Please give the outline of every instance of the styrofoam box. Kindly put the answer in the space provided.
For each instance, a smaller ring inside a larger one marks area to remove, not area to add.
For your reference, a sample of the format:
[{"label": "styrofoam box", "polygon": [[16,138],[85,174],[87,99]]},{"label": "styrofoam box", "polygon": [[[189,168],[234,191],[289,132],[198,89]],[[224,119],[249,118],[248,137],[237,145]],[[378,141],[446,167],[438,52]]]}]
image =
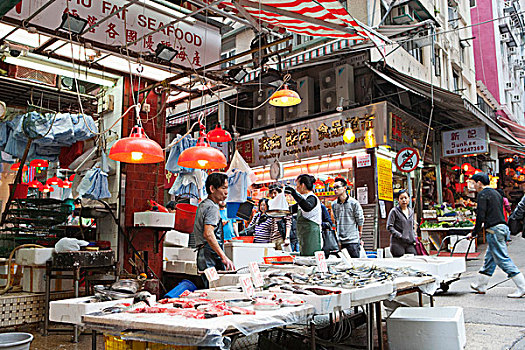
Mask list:
[{"label": "styrofoam box", "polygon": [[446,349],[448,350],[463,349],[466,344],[466,339],[463,310],[461,307],[401,307],[396,309],[392,315],[387,320],[387,328],[389,345],[391,350],[437,350]]},{"label": "styrofoam box", "polygon": [[[339,310],[345,310],[351,308],[351,298],[348,290],[339,288],[322,287],[326,289],[341,291],[341,294],[323,295],[306,295],[281,293],[261,292],[256,292],[254,296],[264,296],[266,297],[275,295],[276,297],[285,299],[292,297],[298,297],[314,307],[316,314],[327,314]],[[245,298],[244,292],[227,291],[223,286],[215,289],[199,290],[199,292],[207,292],[207,298],[218,299],[223,300]],[[306,287],[317,287],[315,286],[303,286]]]},{"label": "styrofoam box", "polygon": [[[46,266],[23,266],[22,288],[24,292],[41,293],[45,292],[46,284],[45,278]],[[51,279],[51,291],[68,291],[73,289],[73,279]],[[73,272],[67,271],[54,272],[57,274],[73,274]]]},{"label": "styrofoam box", "polygon": [[49,317],[50,321],[82,325],[82,316],[87,314],[99,311],[105,308],[113,306],[120,303],[133,303],[133,298],[100,302],[90,302],[95,299],[92,297],[80,297],[82,298],[77,298],[52,301],[50,303]]},{"label": "styrofoam box", "polygon": [[241,242],[231,241],[224,244],[224,251],[227,256],[231,259],[237,269],[247,266],[252,262],[262,263],[264,262],[263,258],[267,256],[272,256],[275,254],[274,243],[247,243]]},{"label": "styrofoam box", "polygon": [[51,259],[52,255],[54,251],[54,248],[25,248],[19,249],[16,253],[16,262],[18,265],[31,266],[41,266],[45,265],[47,260]]},{"label": "styrofoam box", "polygon": [[367,303],[368,299],[370,302],[378,300],[388,296],[394,292],[394,281],[382,281],[368,284],[363,287],[357,288],[348,289],[352,301],[361,304]]},{"label": "styrofoam box", "polygon": [[[472,244],[470,245],[470,249],[469,249],[469,245],[471,241],[463,239],[458,243],[457,244],[454,250],[454,253],[467,253],[467,248],[469,253],[475,253],[476,251],[476,240],[473,240]],[[453,248],[457,241],[465,237],[465,236],[452,235],[450,238],[449,250],[452,251]]]},{"label": "styrofoam box", "polygon": [[180,273],[192,275],[198,275],[198,271],[196,263],[196,261],[166,261],[166,266],[164,270],[164,271],[174,273]]},{"label": "styrofoam box", "polygon": [[192,261],[196,261],[197,253],[194,248],[180,247],[163,247],[163,259],[166,260]]},{"label": "styrofoam box", "polygon": [[175,214],[173,213],[153,212],[150,211],[146,212],[134,212],[134,226],[155,227],[169,228],[173,228],[175,223]]},{"label": "styrofoam box", "polygon": [[175,230],[172,230],[167,232],[164,239],[163,246],[187,247],[188,247],[189,241],[189,236],[191,236],[187,233],[183,233]]},{"label": "styrofoam box", "polygon": [[351,262],[356,266],[365,265],[369,266],[388,267],[396,268],[401,267],[408,267],[425,272],[429,273],[442,280],[456,274],[466,272],[466,263],[464,257],[451,257],[417,256],[416,257],[402,258],[365,259],[351,259]]}]

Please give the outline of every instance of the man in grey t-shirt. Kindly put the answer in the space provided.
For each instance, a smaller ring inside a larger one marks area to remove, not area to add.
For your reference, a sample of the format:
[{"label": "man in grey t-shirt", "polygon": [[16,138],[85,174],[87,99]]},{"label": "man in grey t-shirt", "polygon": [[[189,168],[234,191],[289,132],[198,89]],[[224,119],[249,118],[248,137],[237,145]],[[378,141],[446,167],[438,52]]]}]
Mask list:
[{"label": "man in grey t-shirt", "polygon": [[208,197],[201,202],[198,207],[195,220],[193,233],[195,236],[195,242],[198,249],[197,260],[197,268],[201,271],[214,266],[217,270],[234,270],[235,268],[231,260],[225,254],[223,250],[224,239],[218,203],[226,200],[228,192],[228,185],[227,176],[222,173],[213,173],[208,176],[205,185]]}]

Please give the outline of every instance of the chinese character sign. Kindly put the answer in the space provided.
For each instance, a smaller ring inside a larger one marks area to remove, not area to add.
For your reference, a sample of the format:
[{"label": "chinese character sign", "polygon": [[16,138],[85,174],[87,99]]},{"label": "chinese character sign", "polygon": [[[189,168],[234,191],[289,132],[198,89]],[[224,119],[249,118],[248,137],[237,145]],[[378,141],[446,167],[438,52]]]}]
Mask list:
[{"label": "chinese character sign", "polygon": [[[116,11],[121,11],[99,25],[91,29],[81,37],[85,39],[116,47],[122,47],[127,46],[132,51],[153,54],[158,44],[163,44],[175,48],[179,53],[172,62],[187,67],[199,68],[204,65],[219,60],[221,40],[219,29],[209,26],[198,21],[193,24],[181,21],[171,24],[177,17],[169,16],[138,4],[134,4],[126,8],[122,9],[124,5],[129,4],[129,0],[57,0],[31,20],[31,24],[53,30],[57,30],[61,24],[63,12],[68,12],[88,21],[86,29]],[[24,20],[41,7],[49,0],[25,0],[6,14],[6,17],[18,20]],[[153,30],[158,32],[150,34]]]},{"label": "chinese character sign", "polygon": [[485,126],[477,127],[442,132],[443,154],[444,157],[448,157],[460,155],[485,153],[488,152],[487,134]]}]

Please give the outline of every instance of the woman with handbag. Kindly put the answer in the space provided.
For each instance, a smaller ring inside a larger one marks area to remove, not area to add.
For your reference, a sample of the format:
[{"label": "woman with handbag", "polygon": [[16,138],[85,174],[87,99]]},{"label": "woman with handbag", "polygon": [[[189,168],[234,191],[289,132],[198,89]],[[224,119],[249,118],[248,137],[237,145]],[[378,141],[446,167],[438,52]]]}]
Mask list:
[{"label": "woman with handbag", "polygon": [[323,245],[322,249],[325,254],[325,257],[328,258],[331,253],[339,252],[339,248],[336,236],[335,237],[335,232],[333,229],[333,223],[329,212],[327,208],[324,204],[321,204],[322,214],[322,233]]},{"label": "woman with handbag", "polygon": [[391,235],[391,241],[390,248],[391,254],[395,257],[400,257],[406,254],[417,254],[415,246],[416,242],[415,227],[415,215],[413,210],[408,205],[410,201],[410,197],[406,190],[400,190],[397,195],[399,204],[390,211],[387,221],[387,229]]},{"label": "woman with handbag", "polygon": [[271,235],[273,223],[273,219],[269,217],[266,213],[268,209],[268,198],[263,198],[259,200],[258,207],[258,212],[254,216],[247,230],[249,234],[253,234],[254,238],[254,243],[269,243],[271,239]]}]

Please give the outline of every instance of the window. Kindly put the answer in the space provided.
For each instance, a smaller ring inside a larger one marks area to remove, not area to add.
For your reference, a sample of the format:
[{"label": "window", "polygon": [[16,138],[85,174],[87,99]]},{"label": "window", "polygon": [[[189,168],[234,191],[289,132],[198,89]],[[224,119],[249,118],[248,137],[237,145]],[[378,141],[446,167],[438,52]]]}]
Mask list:
[{"label": "window", "polygon": [[441,63],[440,50],[436,48],[434,51],[434,64],[435,76],[441,76]]},{"label": "window", "polygon": [[457,7],[453,7],[449,6],[448,9],[448,21],[451,28],[456,29],[458,28],[459,17],[458,14]]},{"label": "window", "polygon": [[470,6],[471,8],[476,6],[476,0],[470,0]]},{"label": "window", "polygon": [[453,88],[455,93],[459,93],[460,91],[460,77],[459,73],[457,73],[454,69],[453,74]]},{"label": "window", "polygon": [[416,47],[413,43],[413,41],[409,41],[403,44],[402,43],[402,47],[419,62],[423,65],[423,57],[422,52],[423,54],[422,48]]},{"label": "window", "polygon": [[[223,52],[221,55],[221,60],[232,57],[233,56],[236,54],[236,50],[234,49],[227,52]],[[235,64],[235,60],[230,60],[232,61],[225,62],[221,64],[221,69],[225,69]]]}]

